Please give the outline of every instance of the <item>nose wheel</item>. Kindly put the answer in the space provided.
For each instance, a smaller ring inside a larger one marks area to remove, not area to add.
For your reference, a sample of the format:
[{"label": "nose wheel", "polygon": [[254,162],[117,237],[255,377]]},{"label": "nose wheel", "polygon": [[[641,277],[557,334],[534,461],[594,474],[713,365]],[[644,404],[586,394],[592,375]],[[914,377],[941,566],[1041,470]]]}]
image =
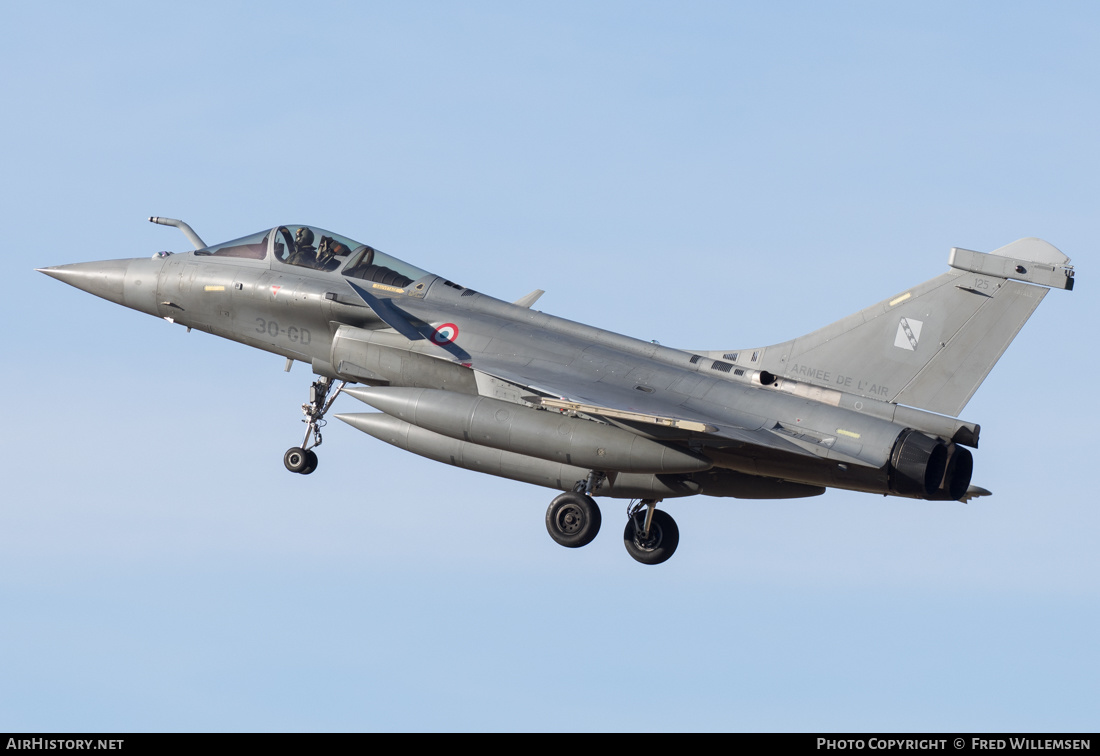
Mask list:
[{"label": "nose wheel", "polygon": [[310,386],[310,401],[302,405],[302,411],[305,416],[303,420],[307,426],[302,446],[289,448],[284,455],[284,466],[291,472],[307,475],[311,473],[317,468],[318,458],[313,449],[322,444],[321,428],[328,422],[323,419],[335,399],[347,383],[342,381],[335,390],[330,393],[332,382],[328,377],[321,377]]},{"label": "nose wheel", "polygon": [[289,471],[301,474],[311,474],[316,468],[318,460],[315,452],[298,447],[288,449],[284,456],[284,465]]}]

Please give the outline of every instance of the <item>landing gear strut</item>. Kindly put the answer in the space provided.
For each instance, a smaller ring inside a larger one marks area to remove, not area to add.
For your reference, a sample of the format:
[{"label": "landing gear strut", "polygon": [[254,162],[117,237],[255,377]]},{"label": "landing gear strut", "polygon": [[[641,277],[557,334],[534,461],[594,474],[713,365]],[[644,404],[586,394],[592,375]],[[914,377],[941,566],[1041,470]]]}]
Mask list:
[{"label": "landing gear strut", "polygon": [[656,509],[657,499],[646,499],[631,507],[628,513],[628,520],[624,533],[624,544],[630,556],[640,563],[652,565],[659,564],[669,559],[677,548],[679,535],[677,526],[673,518],[664,511]]},{"label": "landing gear strut", "polygon": [[303,421],[307,426],[302,446],[289,448],[284,455],[284,465],[289,471],[301,474],[310,474],[316,469],[318,462],[317,454],[312,449],[322,444],[322,436],[320,429],[327,423],[323,418],[335,399],[347,383],[342,381],[333,393],[329,396],[333,381],[326,377],[321,377],[311,385],[309,402],[302,405],[302,412],[306,416]]}]

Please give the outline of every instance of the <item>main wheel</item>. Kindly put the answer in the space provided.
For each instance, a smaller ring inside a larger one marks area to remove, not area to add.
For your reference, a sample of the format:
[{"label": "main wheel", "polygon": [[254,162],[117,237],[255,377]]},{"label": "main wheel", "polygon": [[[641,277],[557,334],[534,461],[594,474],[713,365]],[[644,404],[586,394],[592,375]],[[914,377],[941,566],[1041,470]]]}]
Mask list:
[{"label": "main wheel", "polygon": [[577,548],[588,544],[595,538],[599,531],[602,519],[599,507],[592,498],[582,493],[568,492],[560,495],[552,501],[546,513],[546,526],[551,538],[560,545],[571,548]]},{"label": "main wheel", "polygon": [[299,447],[288,449],[284,456],[284,465],[290,471],[296,473],[302,473],[307,467],[309,460],[309,452]]},{"label": "main wheel", "polygon": [[624,533],[624,544],[630,556],[640,563],[652,565],[659,564],[669,559],[677,548],[679,536],[678,528],[673,518],[663,510],[654,510],[648,538],[642,538],[641,534],[644,523],[644,512],[629,518]]}]

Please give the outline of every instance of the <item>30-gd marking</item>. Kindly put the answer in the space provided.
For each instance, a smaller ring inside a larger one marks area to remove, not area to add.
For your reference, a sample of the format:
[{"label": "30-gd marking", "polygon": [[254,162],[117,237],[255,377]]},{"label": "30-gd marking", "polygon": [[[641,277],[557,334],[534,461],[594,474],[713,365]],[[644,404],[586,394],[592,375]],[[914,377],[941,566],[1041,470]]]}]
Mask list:
[{"label": "30-gd marking", "polygon": [[311,343],[311,334],[308,329],[292,326],[282,329],[276,321],[267,320],[263,318],[256,318],[257,326],[255,331],[269,336],[275,338],[282,336],[291,342],[303,345],[307,345]]}]

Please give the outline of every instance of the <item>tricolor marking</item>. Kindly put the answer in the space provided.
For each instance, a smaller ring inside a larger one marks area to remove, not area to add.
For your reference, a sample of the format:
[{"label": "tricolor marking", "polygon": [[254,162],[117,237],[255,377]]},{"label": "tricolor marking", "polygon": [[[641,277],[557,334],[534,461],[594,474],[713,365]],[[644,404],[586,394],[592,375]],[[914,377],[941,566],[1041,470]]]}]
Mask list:
[{"label": "tricolor marking", "polygon": [[458,335],[459,331],[458,326],[453,323],[446,323],[436,328],[430,339],[436,344],[442,345],[454,342]]}]

